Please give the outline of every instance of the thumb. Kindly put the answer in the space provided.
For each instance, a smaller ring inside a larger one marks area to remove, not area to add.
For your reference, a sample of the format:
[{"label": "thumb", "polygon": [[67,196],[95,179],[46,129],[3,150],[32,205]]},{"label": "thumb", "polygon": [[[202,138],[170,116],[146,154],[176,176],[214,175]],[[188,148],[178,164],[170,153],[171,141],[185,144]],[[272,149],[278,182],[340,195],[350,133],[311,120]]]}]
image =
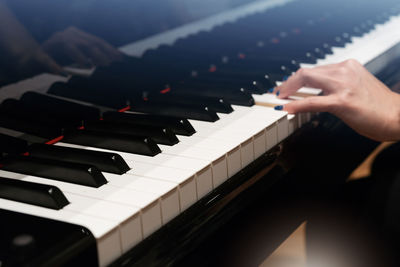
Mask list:
[{"label": "thumb", "polygon": [[332,108],[335,103],[334,98],[331,96],[315,96],[311,97],[307,97],[303,99],[299,100],[295,100],[289,103],[284,105],[283,110],[284,110],[291,114],[295,113],[312,112],[329,112],[333,109]]}]

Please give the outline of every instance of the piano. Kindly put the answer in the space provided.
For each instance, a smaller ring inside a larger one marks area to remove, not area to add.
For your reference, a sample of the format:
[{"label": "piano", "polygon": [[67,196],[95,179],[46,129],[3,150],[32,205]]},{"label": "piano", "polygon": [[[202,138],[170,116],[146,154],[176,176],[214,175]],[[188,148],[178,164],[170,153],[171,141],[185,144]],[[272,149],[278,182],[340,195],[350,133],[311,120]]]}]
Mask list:
[{"label": "piano", "polygon": [[377,76],[400,55],[400,6],[396,0],[368,1],[264,0],[244,3],[232,8],[121,46],[124,59],[104,67],[97,67],[88,75],[73,75],[68,77],[46,74],[3,87],[0,91],[0,139],[2,156],[0,162],[0,212],[2,220],[0,266],[64,266],[74,265],[113,266],[172,265],[179,262],[211,233],[217,231],[254,197],[256,191],[274,190],[274,185],[290,167],[279,167],[283,155],[291,152],[288,148],[301,136],[323,126],[317,122],[338,121],[326,114],[288,114],[273,107],[304,97],[321,94],[320,89],[304,88],[287,100],[277,99],[271,89],[299,69],[344,61],[355,58]]}]

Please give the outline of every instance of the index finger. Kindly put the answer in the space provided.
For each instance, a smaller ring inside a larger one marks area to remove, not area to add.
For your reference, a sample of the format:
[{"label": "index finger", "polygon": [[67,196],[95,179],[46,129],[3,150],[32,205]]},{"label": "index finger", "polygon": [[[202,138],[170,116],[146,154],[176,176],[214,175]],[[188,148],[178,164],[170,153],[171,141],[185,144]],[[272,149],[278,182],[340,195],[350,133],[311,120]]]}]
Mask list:
[{"label": "index finger", "polygon": [[335,82],[332,77],[332,68],[335,66],[329,65],[319,67],[311,68],[302,68],[298,70],[295,74],[289,77],[289,79],[276,88],[275,87],[275,91],[279,96],[279,98],[286,98],[293,94],[300,89],[304,87],[308,87],[320,89],[324,91],[329,94],[334,88]]}]

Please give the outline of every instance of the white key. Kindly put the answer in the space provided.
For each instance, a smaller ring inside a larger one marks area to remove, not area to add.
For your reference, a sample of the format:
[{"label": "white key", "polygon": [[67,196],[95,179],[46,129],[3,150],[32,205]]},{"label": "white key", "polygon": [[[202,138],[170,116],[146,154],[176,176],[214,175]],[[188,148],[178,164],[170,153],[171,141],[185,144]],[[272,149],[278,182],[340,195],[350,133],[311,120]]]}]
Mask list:
[{"label": "white key", "polygon": [[[106,184],[98,188],[95,188],[68,183],[34,176],[29,176],[21,174],[2,171],[0,171],[0,174],[6,177],[51,185],[56,186],[65,193],[71,193],[95,199],[119,204],[127,206],[127,209],[132,210],[137,209],[137,216],[140,209],[140,216],[142,227],[141,232],[143,233],[143,237],[146,237],[156,230],[161,227],[161,210],[157,195],[121,188]],[[133,212],[132,216],[136,214]]]},{"label": "white key", "polygon": [[[291,134],[302,125],[308,121],[310,116],[309,113],[303,113],[299,114],[292,114],[287,116],[288,120],[289,132],[288,131],[289,136]],[[284,105],[291,102],[293,100],[291,99],[280,99],[275,96],[276,95],[270,94],[262,94],[264,95],[255,96],[255,101],[260,105],[266,104],[267,105]]]},{"label": "white key", "polygon": [[[141,162],[134,162],[130,164],[133,169],[129,171],[130,174],[172,182],[178,186],[180,203],[180,210],[183,211],[184,210],[197,201],[197,192],[195,175],[190,175],[193,173],[190,171],[170,168]],[[62,143],[61,142],[56,144],[61,146],[77,148],[99,151],[110,152],[121,154],[125,155],[130,153],[122,153],[122,152],[84,146]]]},{"label": "white key", "polygon": [[[210,128],[201,129],[197,135],[198,136],[202,137],[208,141],[213,139],[222,142],[227,142],[227,139],[236,141],[233,144],[241,143],[242,168],[247,165],[255,159],[256,155],[254,142],[256,141],[258,144],[266,142],[259,138],[262,134],[260,133],[266,130],[264,129],[284,117],[281,112],[273,111],[266,109],[262,111],[254,107],[246,107],[234,106],[235,112],[242,112],[240,116],[228,123],[223,124],[223,128],[219,126],[217,131]],[[281,128],[280,140],[286,139],[287,134],[284,128],[278,127]],[[261,150],[257,148],[257,157],[261,155]],[[216,145],[212,143],[211,147],[215,147]],[[271,119],[268,122],[263,119]],[[260,116],[263,120],[260,121]],[[201,145],[204,146],[204,141]],[[257,141],[255,138],[257,136]]]},{"label": "white key", "polygon": [[[217,184],[217,180],[226,180],[229,175],[235,170],[235,164],[232,164],[232,162],[237,162],[237,164],[240,164],[240,151],[238,148],[226,147],[226,148],[219,146],[213,149],[208,149],[200,147],[192,146],[179,143],[175,145],[170,147],[161,145],[162,153],[177,156],[190,158],[204,160],[210,163],[212,167],[212,173],[217,175],[213,176],[214,180],[214,184]],[[227,157],[227,150],[229,155]],[[203,192],[201,195],[205,194]]]},{"label": "white key", "polygon": [[[284,140],[289,134],[289,122],[287,116],[287,112],[274,110],[273,108],[255,105],[257,106],[252,106],[253,110],[258,109],[258,112],[262,112],[256,116],[260,119],[263,120],[268,120],[267,121],[263,123],[266,123],[266,127],[269,127],[270,123],[270,119],[272,119],[276,121],[277,125],[277,144],[278,143]],[[268,145],[269,149],[270,148],[276,144],[276,143],[272,143],[272,146]],[[268,144],[268,139],[267,142]]]},{"label": "white key", "polygon": [[116,174],[106,173],[102,172],[110,185],[116,186],[128,189],[133,189],[134,191],[138,191],[151,193],[158,196],[160,202],[161,208],[161,212],[162,224],[165,224],[175,217],[180,213],[179,193],[177,184],[166,181],[128,174],[118,175]]},{"label": "white key", "polygon": [[179,185],[181,212],[197,201],[197,193],[196,178],[195,174],[191,171],[170,168],[162,166],[159,166],[141,162],[134,162],[133,169],[129,173],[141,176],[153,178],[162,180],[172,182]]},{"label": "white key", "polygon": [[[132,169],[128,174],[136,174],[136,162],[150,164],[156,166],[161,166],[169,168],[176,169],[179,171],[183,171],[187,174],[191,173],[188,177],[196,176],[195,177],[197,191],[197,195],[201,197],[212,190],[213,176],[213,171],[212,167],[208,161],[197,159],[183,157],[161,153],[157,155],[152,157],[134,154],[114,152],[120,154],[127,163]],[[217,178],[219,174],[215,172]],[[158,177],[154,178],[161,179],[163,178]]]}]

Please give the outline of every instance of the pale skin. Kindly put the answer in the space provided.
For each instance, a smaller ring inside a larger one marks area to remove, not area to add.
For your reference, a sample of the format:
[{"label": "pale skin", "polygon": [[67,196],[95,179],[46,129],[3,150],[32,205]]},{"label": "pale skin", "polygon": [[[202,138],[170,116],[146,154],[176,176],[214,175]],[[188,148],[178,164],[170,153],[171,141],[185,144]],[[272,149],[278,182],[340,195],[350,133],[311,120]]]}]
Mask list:
[{"label": "pale skin", "polygon": [[312,112],[328,112],[334,114],[356,131],[362,135],[378,141],[395,141],[400,140],[400,94],[394,93],[374,76],[357,61],[352,59],[336,64],[326,65],[308,69],[304,68],[300,69],[285,82],[282,85],[275,88],[275,92],[280,92],[279,98],[287,98],[298,90],[303,87],[319,88],[323,91],[322,95],[307,97],[303,99],[294,101],[283,106],[283,109],[289,113]]}]

